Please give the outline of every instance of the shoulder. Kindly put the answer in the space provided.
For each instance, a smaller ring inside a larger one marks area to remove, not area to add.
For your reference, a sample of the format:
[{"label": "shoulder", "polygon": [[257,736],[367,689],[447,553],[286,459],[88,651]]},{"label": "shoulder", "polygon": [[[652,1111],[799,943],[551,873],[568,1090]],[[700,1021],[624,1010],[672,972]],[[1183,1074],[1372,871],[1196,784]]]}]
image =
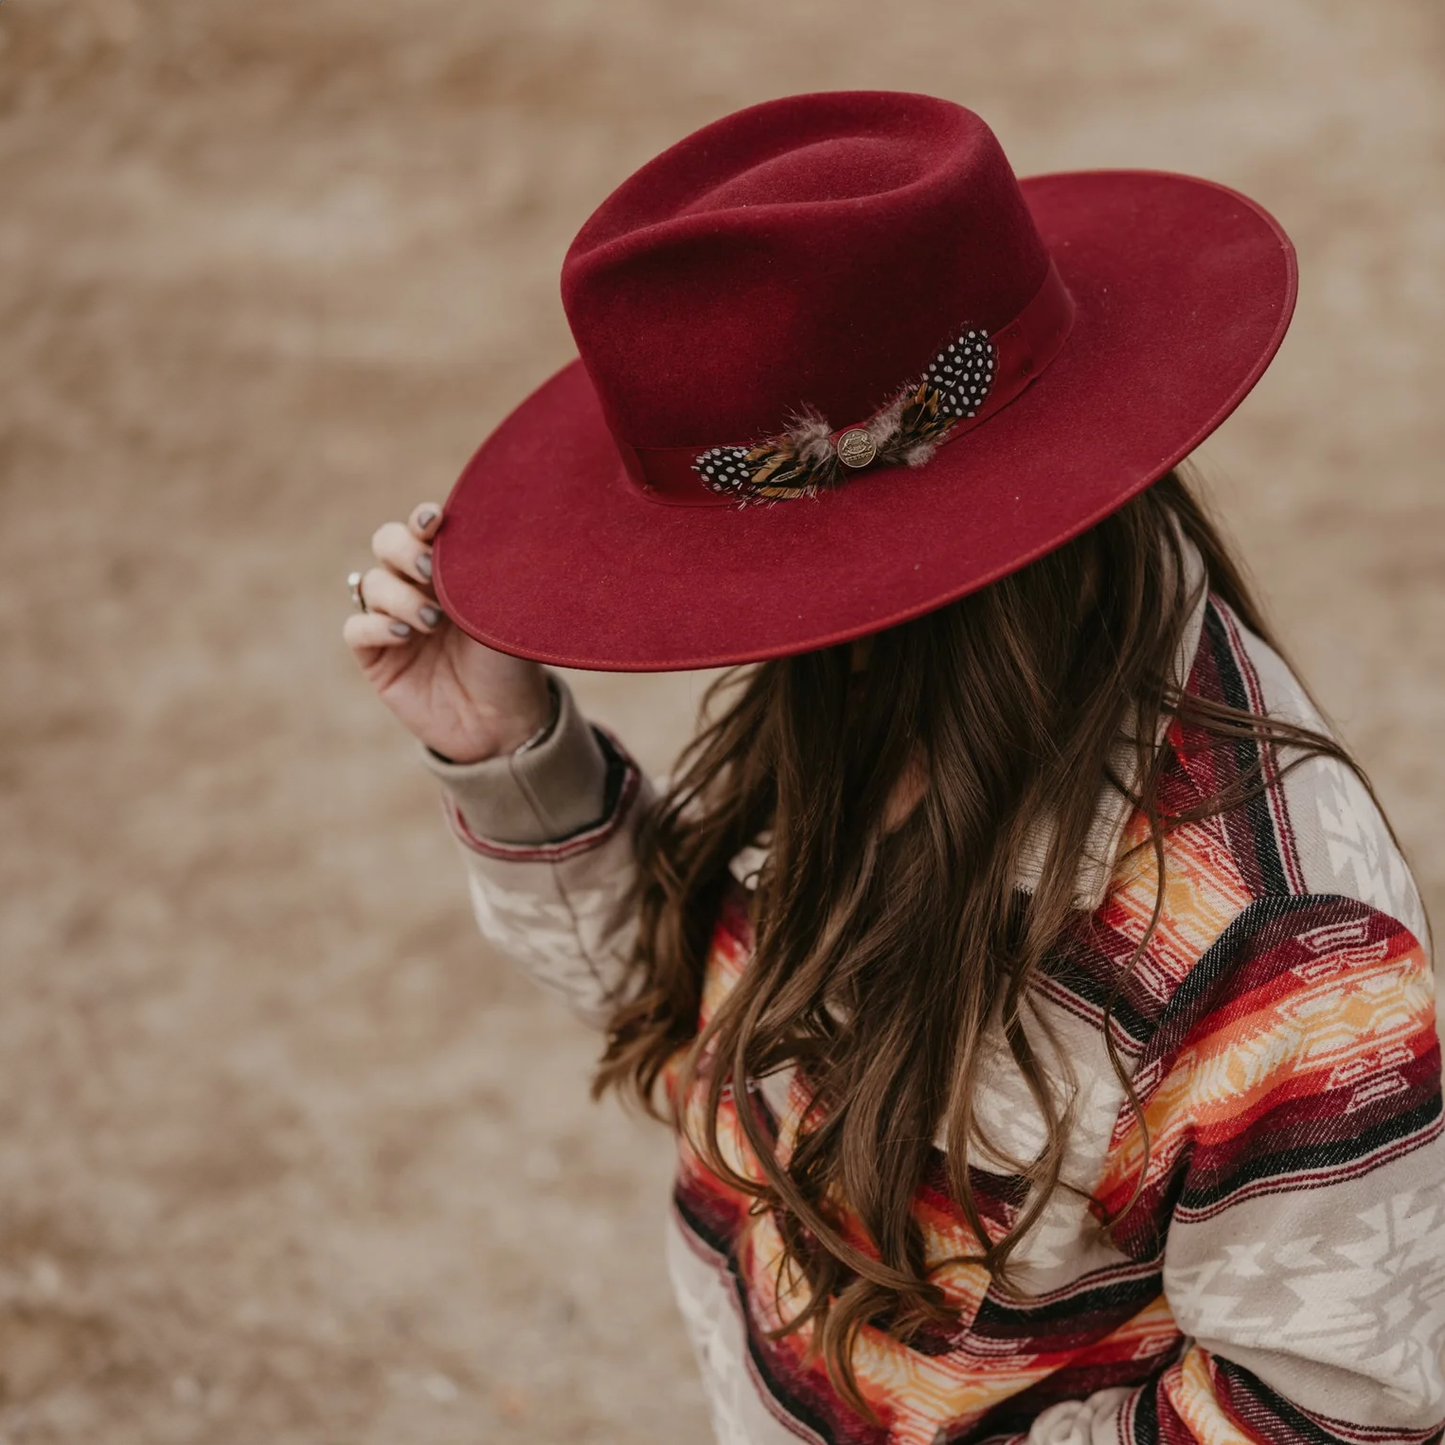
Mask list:
[{"label": "shoulder", "polygon": [[[1424,913],[1414,879],[1369,788],[1349,766],[1335,758],[1283,745],[1271,748],[1249,738],[1223,739],[1178,725],[1170,731],[1164,788],[1167,806],[1184,811],[1256,780],[1265,783],[1195,828],[1185,826],[1165,841],[1166,862],[1182,873],[1200,868],[1202,846],[1220,879],[1227,880],[1241,910],[1266,898],[1331,898],[1354,901],[1397,920],[1420,940],[1426,936]],[[1211,596],[1186,690],[1196,695],[1334,737],[1297,676],[1273,648],[1249,630],[1221,599]]]},{"label": "shoulder", "polygon": [[[1347,766],[1329,757],[1263,753],[1254,738],[1219,740],[1175,726],[1169,737],[1165,804],[1184,813],[1256,777],[1266,784],[1222,810],[1176,827],[1156,850],[1137,845],[1121,859],[1113,890],[1091,922],[1122,982],[1115,1013],[1133,1061],[1133,1086],[1157,1145],[1158,1187],[1177,1166],[1188,1170],[1177,1207],[1201,1219],[1256,1195],[1312,1189],[1368,1173],[1441,1137],[1441,1054],[1426,926],[1415,883],[1370,792]],[[1284,660],[1216,598],[1210,601],[1188,688],[1199,696],[1330,734],[1327,725]],[[1148,830],[1136,816],[1129,841],[1142,846]],[[1123,1134],[1139,1142],[1121,1115]]]},{"label": "shoulder", "polygon": [[[1292,892],[1356,900],[1397,920],[1423,941],[1427,934],[1423,905],[1410,870],[1379,807],[1366,785],[1348,766],[1333,758],[1314,756],[1285,769],[1270,798],[1281,853],[1290,872]],[[1230,648],[1258,692],[1262,712],[1333,735],[1291,668],[1267,643],[1242,626],[1222,602],[1214,605],[1231,632]]]},{"label": "shoulder", "polygon": [[[1414,880],[1368,790],[1347,766],[1332,758],[1264,749],[1252,738],[1223,739],[1176,725],[1168,733],[1160,803],[1180,816],[1202,809],[1208,815],[1176,825],[1154,849],[1143,814],[1130,818],[1107,896],[1066,950],[1067,987],[1091,998],[1097,1022],[1103,1000],[1114,994],[1111,1015],[1125,1049],[1139,1058],[1163,1042],[1153,1038],[1167,1018],[1197,1017],[1200,1006],[1219,1008],[1238,991],[1252,988],[1266,957],[1281,974],[1274,988],[1303,987],[1329,957],[1360,963],[1363,952],[1416,961],[1401,968],[1429,971],[1426,922]],[[1327,727],[1289,666],[1217,597],[1210,598],[1186,687],[1199,697],[1329,733]],[[1233,789],[1245,795],[1216,812],[1206,806]],[[1256,958],[1253,974],[1244,969],[1245,958]]]}]

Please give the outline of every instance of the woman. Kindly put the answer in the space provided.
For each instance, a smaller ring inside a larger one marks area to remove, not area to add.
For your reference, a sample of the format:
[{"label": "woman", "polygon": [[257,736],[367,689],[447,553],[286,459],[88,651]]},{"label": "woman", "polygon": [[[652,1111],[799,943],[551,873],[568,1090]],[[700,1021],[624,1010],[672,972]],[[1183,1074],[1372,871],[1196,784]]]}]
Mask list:
[{"label": "woman", "polygon": [[[968,111],[927,97],[863,93],[796,97],[729,116],[655,159],[604,202],[568,252],[562,291],[582,357],[518,408],[478,453],[449,501],[380,528],[345,636],[383,699],[423,743],[466,859],[480,928],[607,1033],[595,1086],[632,1090],[677,1129],[680,1159],[669,1259],[722,1441],[1432,1440],[1441,1438],[1445,1208],[1439,1049],[1421,903],[1372,793],[1283,660],[1238,569],[1177,467],[1251,387],[1279,345],[1294,297],[1293,255],[1274,221],[1239,195],[1187,177],[1102,172],[1017,182],[990,132]],[[617,741],[586,723],[547,664],[636,669],[754,663],[714,696],[716,714],[659,798]]]}]

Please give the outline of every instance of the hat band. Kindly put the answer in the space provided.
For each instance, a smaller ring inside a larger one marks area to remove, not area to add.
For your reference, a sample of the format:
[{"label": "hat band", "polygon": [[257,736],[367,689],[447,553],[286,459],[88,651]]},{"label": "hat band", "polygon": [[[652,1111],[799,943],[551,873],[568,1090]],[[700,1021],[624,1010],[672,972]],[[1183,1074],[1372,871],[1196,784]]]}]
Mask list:
[{"label": "hat band", "polygon": [[1016,399],[1055,358],[1072,328],[1076,307],[1052,260],[1040,289],[1016,317],[991,335],[965,327],[932,361],[922,377],[904,387],[892,402],[867,420],[834,430],[817,413],[803,413],[783,435],[747,445],[635,448],[615,438],[630,479],[652,500],[671,505],[724,506],[809,496],[845,480],[853,471],[901,464],[921,466],[937,449],[981,424]]}]

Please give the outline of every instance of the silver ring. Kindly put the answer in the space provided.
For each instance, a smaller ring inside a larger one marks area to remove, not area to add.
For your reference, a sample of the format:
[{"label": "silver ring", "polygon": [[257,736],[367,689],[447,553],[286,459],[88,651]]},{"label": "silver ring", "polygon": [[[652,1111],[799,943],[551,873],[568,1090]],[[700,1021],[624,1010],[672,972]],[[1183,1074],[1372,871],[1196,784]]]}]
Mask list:
[{"label": "silver ring", "polygon": [[358,612],[366,613],[370,610],[365,600],[361,587],[363,576],[362,571],[351,571],[347,577],[347,583],[353,605]]}]

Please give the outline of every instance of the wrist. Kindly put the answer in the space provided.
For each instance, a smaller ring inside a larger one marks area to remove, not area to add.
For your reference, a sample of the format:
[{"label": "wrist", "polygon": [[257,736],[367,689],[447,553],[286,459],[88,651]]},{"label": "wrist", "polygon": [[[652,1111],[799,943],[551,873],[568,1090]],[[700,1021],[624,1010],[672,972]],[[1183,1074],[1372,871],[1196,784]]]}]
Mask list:
[{"label": "wrist", "polygon": [[555,677],[558,715],[550,733],[537,729],[540,739],[509,754],[498,753],[471,764],[446,763],[423,751],[422,762],[439,780],[466,829],[462,839],[502,845],[529,845],[563,839],[598,822],[606,812],[610,763],[598,734],[580,713],[563,677]]},{"label": "wrist", "polygon": [[466,765],[523,753],[544,743],[555,729],[560,715],[561,695],[556,683],[550,676],[546,676],[540,698],[536,706],[501,719],[491,748],[474,756],[454,757],[426,744],[428,753],[441,762],[456,765]]},{"label": "wrist", "polygon": [[556,725],[560,711],[560,693],[551,677],[545,677],[544,686],[537,706],[515,715],[511,720],[511,725],[501,730],[494,756],[521,753],[539,745],[550,735]]}]

